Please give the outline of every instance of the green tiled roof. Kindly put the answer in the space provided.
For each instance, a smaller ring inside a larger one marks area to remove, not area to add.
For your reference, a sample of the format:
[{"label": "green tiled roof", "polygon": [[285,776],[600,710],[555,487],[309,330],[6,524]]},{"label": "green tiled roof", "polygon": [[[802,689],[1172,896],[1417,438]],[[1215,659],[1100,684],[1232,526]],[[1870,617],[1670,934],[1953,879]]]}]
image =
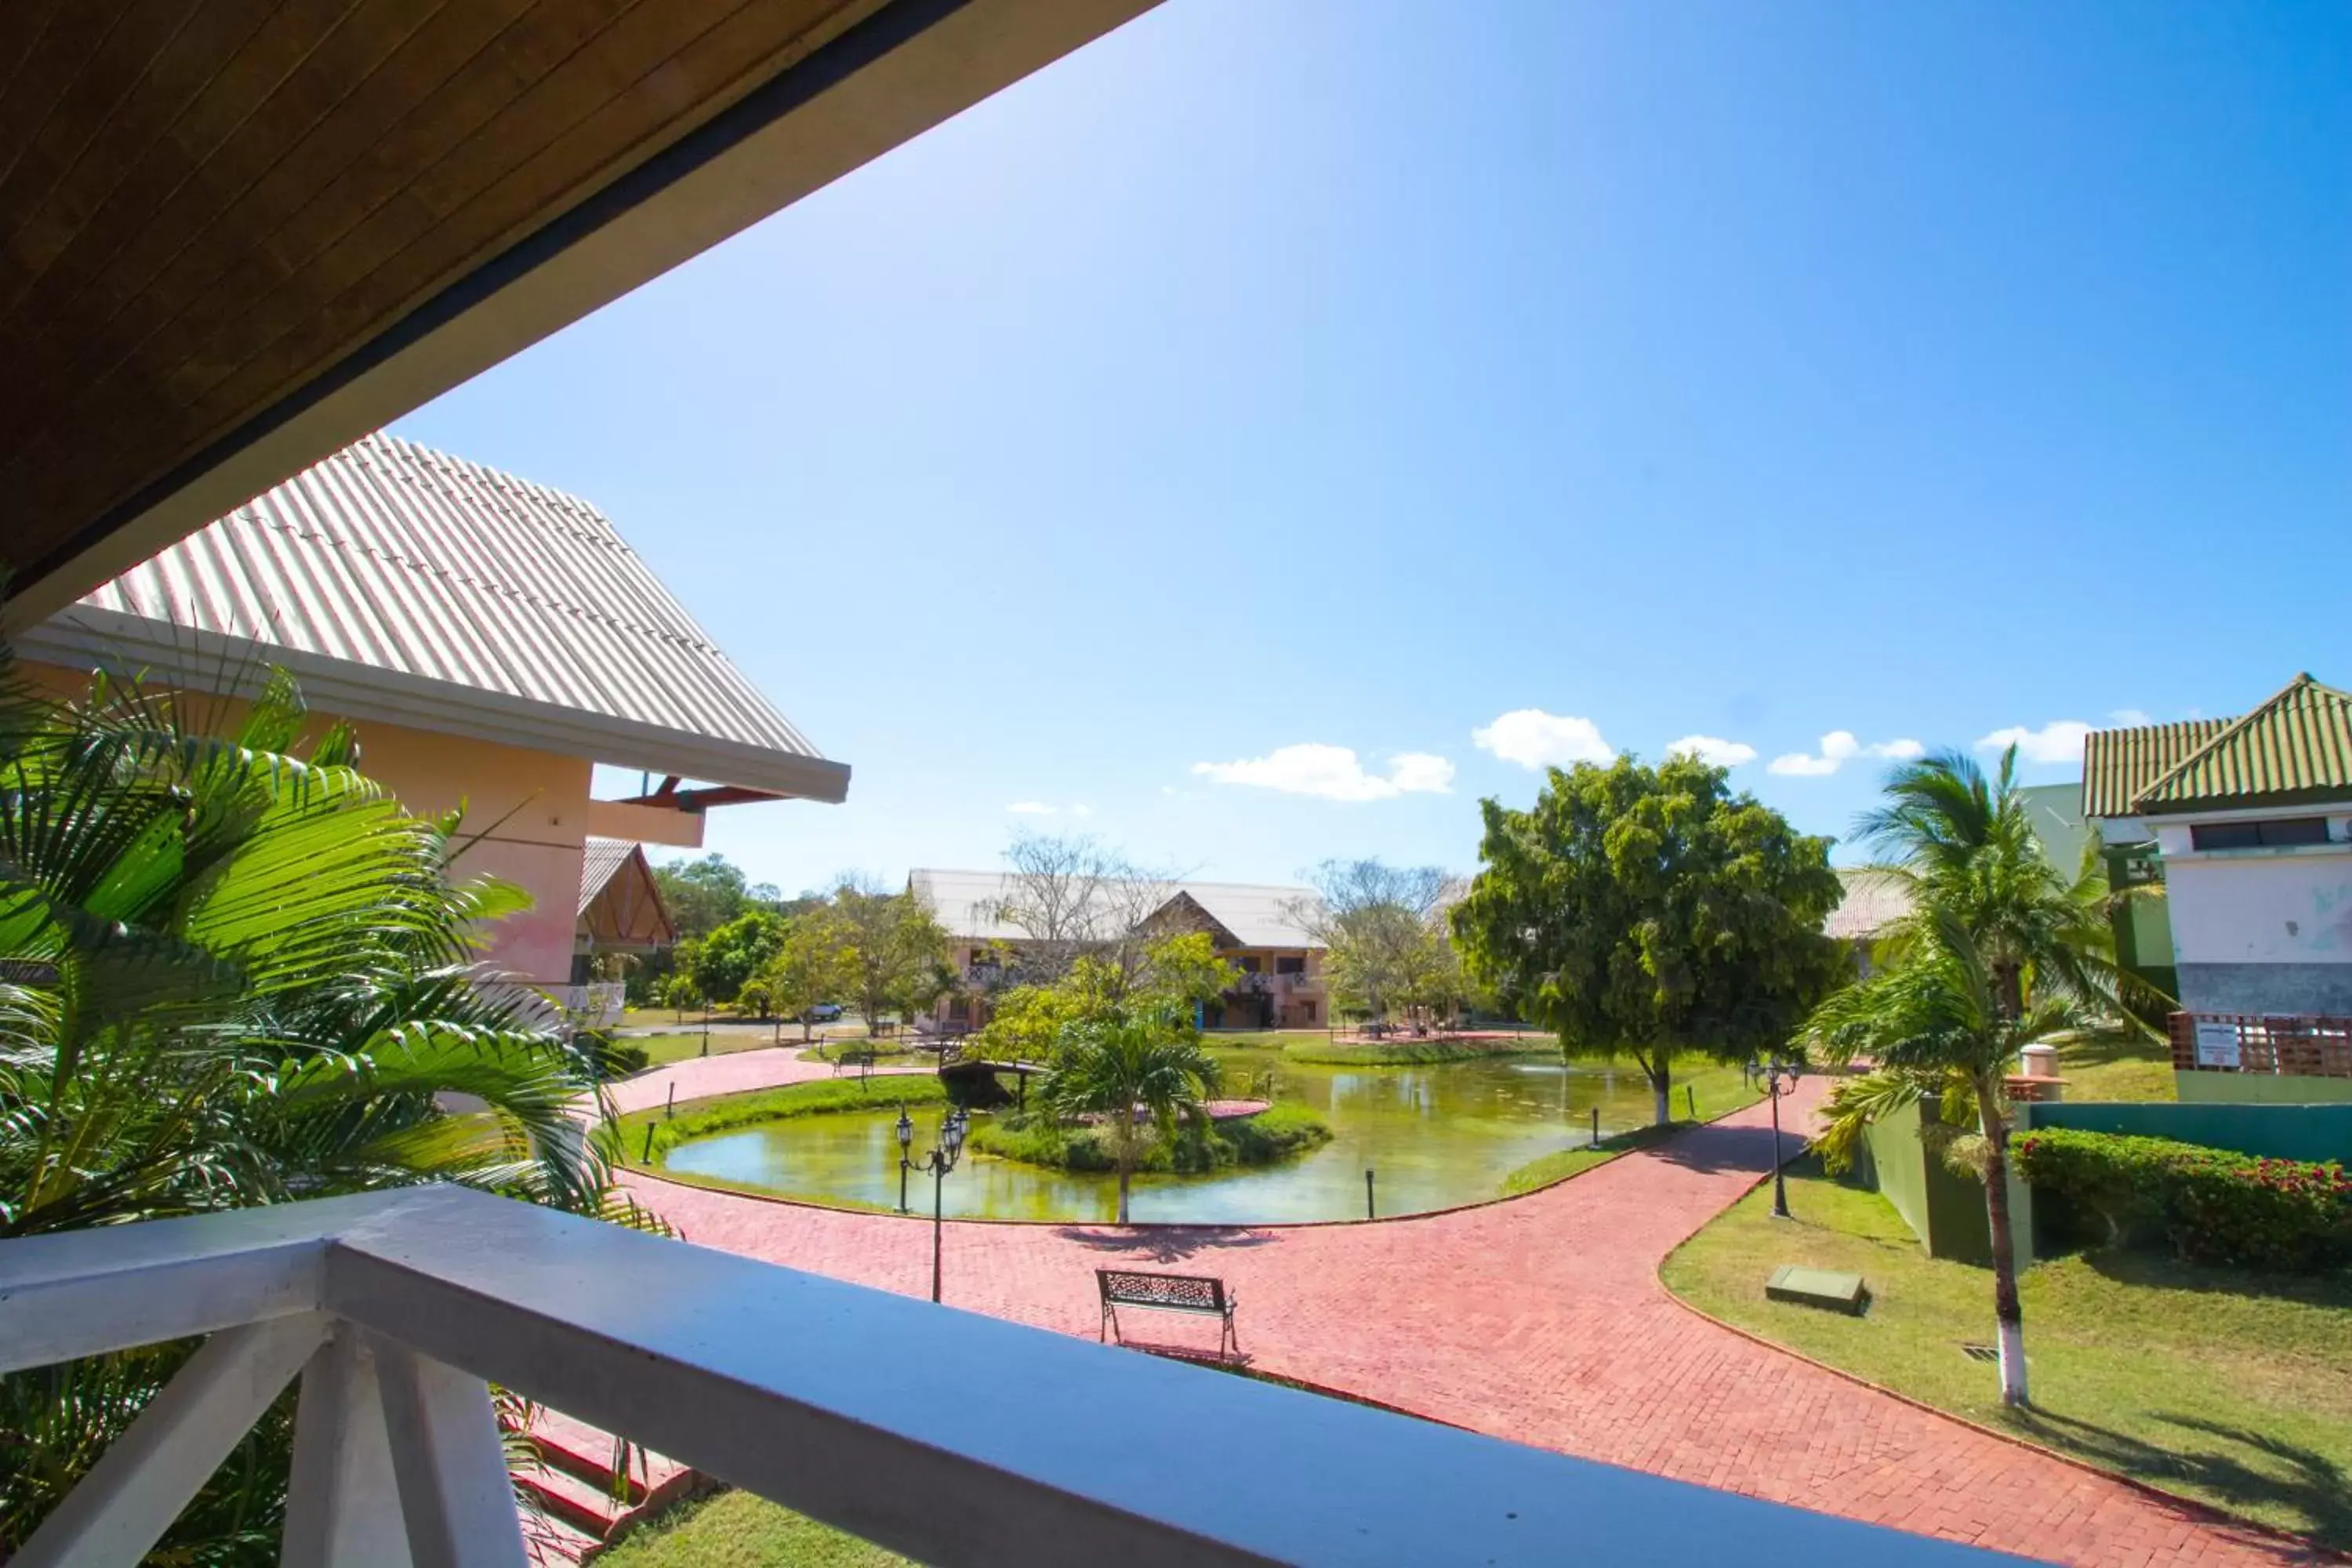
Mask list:
[{"label": "green tiled roof", "polygon": [[2082,813],[2086,820],[2126,818],[2137,815],[2135,803],[2140,794],[2235,721],[2228,719],[2201,719],[2131,729],[2095,731],[2087,737],[2084,752]]},{"label": "green tiled roof", "polygon": [[2131,803],[2139,811],[2162,813],[2212,804],[2352,796],[2352,695],[2318,683],[2305,673],[2258,708],[2204,742],[2138,792]]}]

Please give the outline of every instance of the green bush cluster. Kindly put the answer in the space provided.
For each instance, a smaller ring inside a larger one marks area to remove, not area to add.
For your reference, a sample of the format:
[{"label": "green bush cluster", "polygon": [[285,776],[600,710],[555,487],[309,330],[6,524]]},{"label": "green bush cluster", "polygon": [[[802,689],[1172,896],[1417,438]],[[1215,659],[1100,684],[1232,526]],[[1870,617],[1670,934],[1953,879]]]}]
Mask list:
[{"label": "green bush cluster", "polygon": [[591,1043],[585,1047],[593,1052],[600,1078],[609,1079],[624,1078],[643,1070],[649,1065],[650,1056],[646,1047],[633,1039],[609,1039],[593,1036],[583,1036],[581,1039]]},{"label": "green bush cluster", "polygon": [[2020,1139],[2012,1151],[2024,1179],[2079,1201],[2105,1219],[2112,1239],[2126,1246],[2167,1241],[2185,1259],[2283,1272],[2316,1272],[2352,1258],[2352,1180],[2342,1165],[2261,1157],[2157,1138],[2050,1129]]},{"label": "green bush cluster", "polygon": [[[1147,1143],[1136,1169],[1148,1172],[1197,1173],[1221,1168],[1268,1165],[1328,1142],[1332,1134],[1327,1123],[1304,1105],[1283,1101],[1255,1116],[1206,1125],[1181,1123],[1173,1139],[1154,1138]],[[993,1156],[1058,1170],[1108,1173],[1117,1169],[1109,1141],[1099,1125],[1066,1124],[1044,1112],[1002,1115],[973,1125],[970,1147]]]}]

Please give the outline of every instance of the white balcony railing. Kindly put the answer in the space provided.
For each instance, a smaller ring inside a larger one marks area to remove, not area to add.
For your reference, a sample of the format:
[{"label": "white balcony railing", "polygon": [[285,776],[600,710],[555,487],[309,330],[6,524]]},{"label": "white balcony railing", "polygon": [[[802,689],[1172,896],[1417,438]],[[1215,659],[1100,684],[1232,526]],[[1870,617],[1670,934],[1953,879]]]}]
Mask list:
[{"label": "white balcony railing", "polygon": [[211,1339],[17,1554],[16,1566],[134,1564],[290,1378],[301,1381],[284,1563],[522,1564],[525,1552],[485,1379],[931,1564],[1100,1564],[1709,1563],[1879,1568],[1982,1559],[1965,1549],[1599,1465],[1199,1368],[1192,1368],[476,1194],[444,1188],[345,1198],[0,1243],[0,1372],[204,1333]]}]

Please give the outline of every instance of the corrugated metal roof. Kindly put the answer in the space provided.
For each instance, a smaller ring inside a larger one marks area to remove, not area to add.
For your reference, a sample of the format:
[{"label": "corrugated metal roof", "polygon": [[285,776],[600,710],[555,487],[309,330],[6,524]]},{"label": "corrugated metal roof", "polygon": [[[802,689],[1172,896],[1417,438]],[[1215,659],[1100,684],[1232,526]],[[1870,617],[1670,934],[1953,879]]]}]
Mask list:
[{"label": "corrugated metal roof", "polygon": [[1881,868],[1847,868],[1837,869],[1844,889],[1840,903],[1827,917],[1823,928],[1825,934],[1842,941],[1865,941],[1873,939],[1912,910],[1915,902],[1908,882],[1901,873]]},{"label": "corrugated metal roof", "polygon": [[[23,640],[28,657],[87,654],[118,643],[142,654],[184,652],[215,637],[262,662],[287,664],[320,707],[341,712],[352,704],[319,699],[318,681],[382,698],[373,717],[525,744],[580,743],[594,760],[784,794],[842,799],[848,770],[827,761],[733,666],[593,506],[575,497],[382,433],[339,452],[109,584]],[[518,733],[509,724],[518,716],[541,725]]]},{"label": "corrugated metal roof", "polygon": [[2200,719],[2137,728],[2095,731],[2085,739],[2082,814],[2088,820],[2128,818],[2137,814],[2135,801],[2144,790],[2234,722],[2228,719]]},{"label": "corrugated metal roof", "polygon": [[2207,805],[2352,793],[2352,695],[2320,683],[2302,673],[2269,700],[2215,734],[2141,790],[2132,804],[2142,812],[2162,813]]},{"label": "corrugated metal roof", "polygon": [[634,841],[599,837],[591,836],[584,842],[582,880],[576,913],[584,913],[595,898],[637,853],[640,847]]},{"label": "corrugated metal roof", "polygon": [[[1237,884],[1183,880],[1165,883],[1166,897],[1187,894],[1246,947],[1319,948],[1291,915],[1290,905],[1317,899],[1313,889],[1302,887]],[[997,918],[994,908],[1017,892],[1017,885],[1005,872],[919,868],[909,872],[909,889],[926,902],[950,935],[967,942],[1019,942],[1028,933]]]}]

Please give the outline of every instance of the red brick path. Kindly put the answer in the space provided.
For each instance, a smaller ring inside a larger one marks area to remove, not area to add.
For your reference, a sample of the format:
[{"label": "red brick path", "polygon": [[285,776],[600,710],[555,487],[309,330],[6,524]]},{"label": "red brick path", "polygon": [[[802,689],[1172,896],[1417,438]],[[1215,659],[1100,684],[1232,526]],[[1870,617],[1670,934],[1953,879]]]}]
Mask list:
[{"label": "red brick path", "polygon": [[[1118,1231],[1103,1227],[950,1223],[943,1263],[949,1304],[1079,1335],[1097,1331],[1093,1268],[1116,1261],[1223,1275],[1239,1293],[1241,1342],[1255,1365],[1512,1439],[1759,1497],[2059,1562],[2126,1568],[2152,1563],[2279,1563],[2308,1560],[2268,1537],[2220,1525],[2129,1488],[1887,1397],[1716,1326],[1674,1303],[1656,1279],[1666,1252],[1740,1195],[1769,1164],[1772,1137],[1760,1110],[1740,1114],[1527,1198],[1449,1215],[1365,1225],[1293,1228]],[[789,1205],[641,1179],[637,1193],[697,1242],[908,1294],[929,1293],[929,1226],[924,1221]],[[1150,1333],[1174,1340],[1195,1325],[1152,1316]]]}]

